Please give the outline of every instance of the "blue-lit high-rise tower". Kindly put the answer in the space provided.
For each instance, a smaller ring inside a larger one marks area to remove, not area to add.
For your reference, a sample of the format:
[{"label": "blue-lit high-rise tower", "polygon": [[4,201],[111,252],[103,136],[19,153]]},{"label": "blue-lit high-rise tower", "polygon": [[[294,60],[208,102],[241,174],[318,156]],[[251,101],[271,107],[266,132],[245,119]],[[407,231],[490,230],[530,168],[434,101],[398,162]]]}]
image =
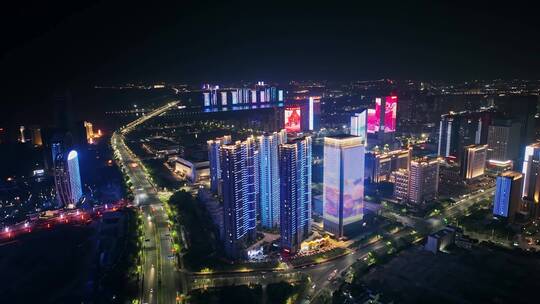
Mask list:
[{"label": "blue-lit high-rise tower", "polygon": [[79,167],[78,154],[76,151],[72,150],[66,157],[64,153],[57,153],[54,162],[54,175],[56,194],[59,205],[65,207],[74,206],[74,204],[78,203],[82,196],[82,186]]},{"label": "blue-lit high-rise tower", "polygon": [[278,148],[280,144],[286,142],[286,131],[282,129],[279,133],[275,132],[271,134],[266,134],[258,137],[258,147],[260,160],[259,163],[259,178],[260,176],[259,187],[260,191],[259,196],[259,206],[261,222],[262,227],[271,229],[276,227],[279,223],[280,185]]},{"label": "blue-lit high-rise tower", "polygon": [[256,205],[258,198],[258,168],[259,156],[256,147],[256,141],[254,137],[250,137],[244,141],[238,141],[233,144],[221,145],[219,149],[220,155],[220,163],[221,183],[224,213],[224,240],[223,238],[225,252],[229,258],[239,258],[243,256],[243,249],[245,249],[248,241],[253,240],[256,235]]},{"label": "blue-lit high-rise tower", "polygon": [[80,175],[78,156],[78,153],[74,150],[69,152],[67,158],[67,162],[71,192],[71,200],[73,204],[77,203],[81,199],[82,195],[82,187]]},{"label": "blue-lit high-rise tower", "polygon": [[210,177],[211,191],[216,194],[221,195],[220,178],[220,156],[219,147],[222,145],[229,144],[231,141],[231,135],[227,135],[222,137],[207,141],[208,149],[208,155],[210,167]]},{"label": "blue-lit high-rise tower", "polygon": [[494,216],[507,219],[509,223],[513,223],[517,212],[521,204],[521,195],[523,183],[523,176],[521,173],[512,171],[506,171],[499,175],[496,180],[496,188],[493,206],[493,214]]},{"label": "blue-lit high-rise tower", "polygon": [[312,166],[311,162],[312,158],[312,142],[311,137],[300,137],[279,146],[280,186],[280,223],[281,247],[284,252],[293,253],[297,252],[300,248],[301,242],[311,233],[311,202],[312,198],[311,191]]}]

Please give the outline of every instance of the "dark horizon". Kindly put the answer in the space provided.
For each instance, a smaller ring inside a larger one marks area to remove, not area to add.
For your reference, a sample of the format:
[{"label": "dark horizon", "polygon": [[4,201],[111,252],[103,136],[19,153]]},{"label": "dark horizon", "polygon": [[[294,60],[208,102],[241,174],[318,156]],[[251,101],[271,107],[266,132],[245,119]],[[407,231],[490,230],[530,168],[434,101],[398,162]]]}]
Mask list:
[{"label": "dark horizon", "polygon": [[351,6],[336,3],[331,5],[276,3],[271,6],[257,7],[239,3],[231,4],[193,3],[156,5],[151,7],[95,1],[85,4],[56,3],[51,6],[40,4],[6,10],[5,27],[13,29],[7,36],[0,63],[6,79],[15,84],[31,80],[64,85],[144,81],[165,81],[169,82],[256,79],[327,79],[331,80],[388,78],[397,79],[431,79],[454,80],[512,78],[540,79],[540,43],[535,35],[538,28],[531,5],[500,6],[484,3],[471,5],[419,4],[396,3],[381,5],[374,4]]},{"label": "dark horizon", "polygon": [[22,111],[21,103],[45,115],[56,90],[90,88],[96,85],[104,85],[145,82],[194,83],[247,80],[284,81],[306,79],[336,81],[364,79],[470,80],[479,79],[540,79],[540,42],[535,35],[539,28],[532,5],[526,3],[500,6],[487,2],[472,4],[467,3],[435,4],[427,2],[412,4],[400,2],[381,4],[330,4],[277,2],[267,6],[244,3],[223,3],[197,2],[139,5],[131,2],[111,3],[100,1],[77,3],[60,1],[52,4],[47,3],[13,4],[4,10],[1,23],[6,31],[0,53],[2,104],[5,108],[3,121],[13,119],[12,112]]}]

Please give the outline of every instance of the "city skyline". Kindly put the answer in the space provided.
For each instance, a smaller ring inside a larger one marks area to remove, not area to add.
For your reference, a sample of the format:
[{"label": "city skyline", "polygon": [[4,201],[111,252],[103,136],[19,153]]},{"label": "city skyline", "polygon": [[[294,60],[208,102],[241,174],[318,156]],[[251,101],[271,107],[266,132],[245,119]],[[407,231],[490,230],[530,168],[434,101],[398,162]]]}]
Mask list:
[{"label": "city skyline", "polygon": [[0,14],[0,23],[6,31],[0,51],[0,281],[1,302],[11,303],[260,304],[459,303],[537,303],[539,296],[532,292],[540,279],[540,50],[538,11],[532,3],[394,1],[376,2],[209,2],[147,3],[92,1],[86,2],[8,3]]}]

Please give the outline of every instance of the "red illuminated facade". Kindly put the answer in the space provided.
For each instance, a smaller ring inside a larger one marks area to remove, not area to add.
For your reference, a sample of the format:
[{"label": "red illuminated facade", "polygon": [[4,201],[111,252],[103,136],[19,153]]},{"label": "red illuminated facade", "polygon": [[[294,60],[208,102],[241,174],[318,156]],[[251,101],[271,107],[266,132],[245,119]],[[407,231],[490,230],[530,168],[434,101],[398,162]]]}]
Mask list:
[{"label": "red illuminated facade", "polygon": [[300,132],[301,130],[301,111],[300,107],[287,107],[284,112],[285,114],[285,126],[284,126],[287,132]]},{"label": "red illuminated facade", "polygon": [[375,101],[375,109],[368,109],[368,117],[367,121],[368,127],[368,133],[376,133],[380,131],[384,131],[384,133],[395,132],[396,130],[397,107],[397,103],[398,99],[397,96],[387,96],[382,98],[378,97]]}]

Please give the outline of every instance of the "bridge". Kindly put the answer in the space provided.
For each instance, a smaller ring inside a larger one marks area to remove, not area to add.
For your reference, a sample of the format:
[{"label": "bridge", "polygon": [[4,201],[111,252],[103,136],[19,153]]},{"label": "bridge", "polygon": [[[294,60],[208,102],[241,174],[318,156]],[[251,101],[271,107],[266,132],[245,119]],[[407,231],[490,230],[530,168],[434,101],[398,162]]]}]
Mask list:
[{"label": "bridge", "polygon": [[307,275],[299,271],[287,272],[279,271],[281,272],[268,272],[238,273],[230,274],[232,273],[216,274],[192,274],[188,276],[189,290],[204,289],[209,288],[229,286],[248,285],[258,284],[263,286],[284,281],[290,283],[302,281],[307,278]]}]

